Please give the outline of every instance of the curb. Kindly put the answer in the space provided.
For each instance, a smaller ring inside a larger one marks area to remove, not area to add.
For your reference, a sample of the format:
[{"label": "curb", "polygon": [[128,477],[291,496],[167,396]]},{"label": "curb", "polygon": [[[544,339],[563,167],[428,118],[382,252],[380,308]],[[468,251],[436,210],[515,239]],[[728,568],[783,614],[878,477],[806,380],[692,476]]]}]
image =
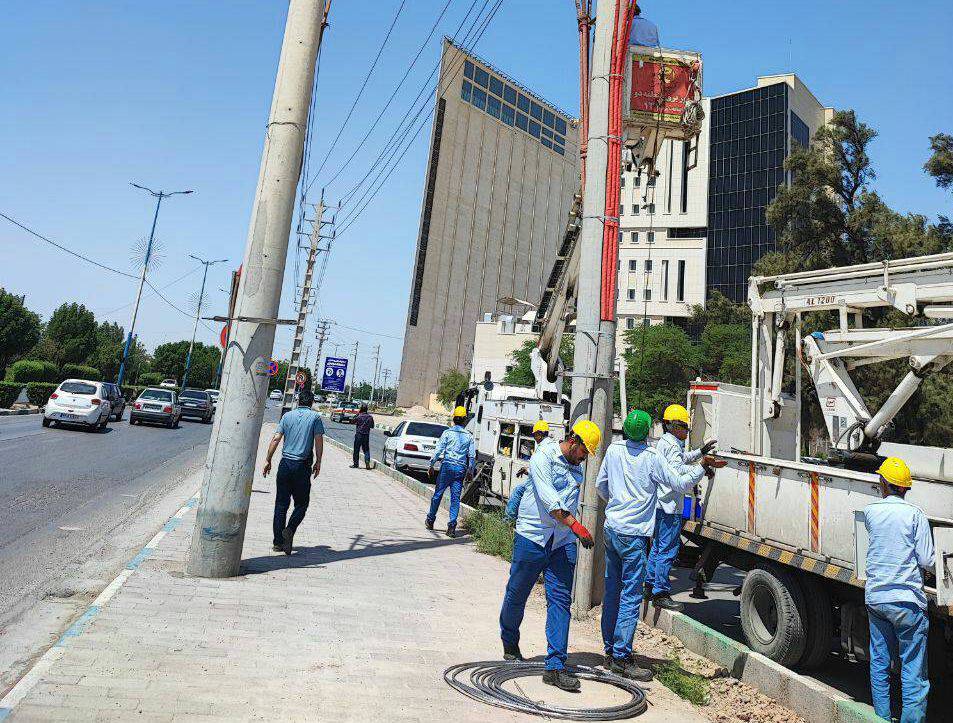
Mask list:
[{"label": "curb", "polygon": [[43,410],[40,408],[36,409],[20,409],[16,410],[10,409],[0,409],[0,416],[13,416],[33,414],[40,414]]},{"label": "curb", "polygon": [[650,603],[645,603],[642,621],[680,640],[687,649],[724,667],[731,676],[751,686],[799,715],[808,723],[883,723],[870,706],[850,699],[753,651],[746,646],[702,624],[685,614],[655,607]]}]

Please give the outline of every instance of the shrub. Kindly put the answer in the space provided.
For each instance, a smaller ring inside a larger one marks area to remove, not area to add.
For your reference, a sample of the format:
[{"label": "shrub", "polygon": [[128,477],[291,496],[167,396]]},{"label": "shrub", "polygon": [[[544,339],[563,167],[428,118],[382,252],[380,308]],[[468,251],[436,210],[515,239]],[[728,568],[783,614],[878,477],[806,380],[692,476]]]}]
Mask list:
[{"label": "shrub", "polygon": [[123,385],[121,388],[123,394],[127,402],[130,403],[134,402],[146,387],[145,386],[131,385]]},{"label": "shrub", "polygon": [[500,557],[511,562],[514,539],[514,528],[503,518],[502,511],[490,513],[475,511],[466,517],[465,526],[476,541],[477,550],[482,553]]},{"label": "shrub", "polygon": [[7,368],[5,380],[9,382],[56,382],[59,376],[57,366],[50,362],[35,360],[21,360],[14,363]]},{"label": "shrub", "polygon": [[58,384],[43,382],[30,382],[26,385],[28,399],[31,404],[38,406],[44,406],[52,393],[57,388]]},{"label": "shrub", "polygon": [[656,679],[679,696],[698,706],[708,705],[710,698],[709,682],[703,676],[685,671],[681,666],[677,655],[672,659],[665,662],[655,668]]},{"label": "shrub", "polygon": [[94,381],[102,381],[102,372],[94,367],[76,364],[64,364],[60,377],[60,381],[70,378]]},{"label": "shrub", "polygon": [[0,408],[9,409],[19,396],[24,384],[8,382],[0,382]]},{"label": "shrub", "polygon": [[147,372],[140,375],[137,381],[139,385],[148,386],[154,386],[159,384],[165,377],[160,373],[154,372]]}]

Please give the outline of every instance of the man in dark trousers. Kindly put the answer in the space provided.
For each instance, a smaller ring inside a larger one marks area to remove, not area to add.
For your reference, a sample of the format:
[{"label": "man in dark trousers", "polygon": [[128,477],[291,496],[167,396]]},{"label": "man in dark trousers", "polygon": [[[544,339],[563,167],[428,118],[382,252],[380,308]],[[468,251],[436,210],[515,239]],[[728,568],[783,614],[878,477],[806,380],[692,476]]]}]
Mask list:
[{"label": "man in dark trousers", "polygon": [[[304,519],[309,503],[311,484],[311,478],[319,476],[323,452],[324,425],[320,415],[312,409],[313,394],[305,388],[299,395],[297,408],[286,413],[280,420],[269,446],[263,472],[264,477],[268,476],[272,467],[272,458],[280,441],[284,440],[276,481],[276,498],[273,522],[273,549],[291,555],[294,533]],[[286,524],[287,513],[292,499],[294,500],[294,509]]]},{"label": "man in dark trousers", "polygon": [[366,469],[371,469],[369,444],[370,438],[370,430],[374,428],[374,420],[373,416],[369,414],[367,404],[361,406],[360,412],[355,418],[355,433],[353,445],[353,459],[352,468],[359,468],[359,461],[360,451],[363,450]]}]

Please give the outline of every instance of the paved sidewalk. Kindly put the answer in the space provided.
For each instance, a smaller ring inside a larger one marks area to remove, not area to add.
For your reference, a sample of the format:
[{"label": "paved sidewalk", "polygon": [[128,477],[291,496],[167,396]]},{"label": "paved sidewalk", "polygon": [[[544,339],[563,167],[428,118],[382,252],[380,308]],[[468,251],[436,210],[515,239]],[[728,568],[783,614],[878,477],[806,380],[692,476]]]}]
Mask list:
[{"label": "paved sidewalk", "polygon": [[[62,639],[54,659],[32,675],[38,681],[12,711],[11,720],[192,720],[455,721],[525,721],[542,719],[485,706],[459,695],[444,683],[441,672],[454,663],[499,658],[497,617],[508,568],[501,560],[476,553],[467,537],[452,540],[423,528],[426,501],[377,472],[348,469],[348,454],[327,446],[322,474],[313,488],[309,513],[296,538],[292,557],[270,551],[274,480],[255,479],[244,552],[243,576],[225,581],[187,578],[182,573],[195,516],[191,508],[131,573],[116,594]],[[698,710],[655,682],[649,686],[650,710],[639,719],[646,723],[704,721]],[[523,625],[524,653],[544,653],[544,605],[533,595]],[[608,705],[621,701],[612,689],[585,682],[583,695],[557,699],[568,704]],[[600,643],[579,624],[571,637],[578,662],[592,663]],[[552,689],[528,682],[523,689],[533,697],[555,700]],[[443,510],[437,525],[446,524]]]}]

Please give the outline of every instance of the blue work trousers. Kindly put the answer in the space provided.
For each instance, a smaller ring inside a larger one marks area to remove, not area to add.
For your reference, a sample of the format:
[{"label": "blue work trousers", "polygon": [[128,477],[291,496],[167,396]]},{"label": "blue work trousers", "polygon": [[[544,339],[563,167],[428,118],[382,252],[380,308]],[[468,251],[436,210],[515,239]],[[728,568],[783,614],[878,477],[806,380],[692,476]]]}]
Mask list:
[{"label": "blue work trousers", "polygon": [[439,471],[427,518],[431,524],[435,521],[438,509],[445,491],[449,488],[450,492],[449,525],[455,527],[458,517],[463,481],[467,469],[443,461]]},{"label": "blue work trousers", "polygon": [[927,613],[913,602],[867,604],[870,634],[870,679],[873,705],[876,715],[888,721],[891,717],[889,669],[892,661],[898,661],[900,666],[902,713],[900,717],[901,723],[920,723],[926,720],[927,700],[930,687],[927,668],[927,644],[929,624]]},{"label": "blue work trousers", "polygon": [[622,535],[605,526],[604,535],[606,552],[605,561],[605,587],[602,610],[601,627],[605,653],[622,660],[632,654],[633,640],[640,614],[646,568],[647,549],[651,538],[644,536]]},{"label": "blue work trousers", "polygon": [[652,595],[669,594],[671,590],[670,572],[680,548],[680,535],[682,523],[682,516],[678,513],[667,513],[660,509],[656,510],[656,526],[647,565],[646,583],[652,584]]},{"label": "blue work trousers", "polygon": [[[287,527],[292,536],[303,520],[309,505],[310,496],[312,463],[311,459],[297,460],[283,457],[278,466],[276,477],[276,496],[273,520],[274,545],[283,545],[283,531]],[[289,519],[288,512],[292,499],[294,500],[294,508]]]},{"label": "blue work trousers", "polygon": [[541,573],[543,573],[547,602],[546,633],[548,648],[544,666],[548,670],[564,670],[567,655],[570,618],[571,593],[577,553],[576,543],[570,543],[553,550],[551,537],[546,546],[542,546],[516,533],[509,577],[500,614],[501,639],[506,646],[519,644],[520,627],[524,614],[526,601]]}]

